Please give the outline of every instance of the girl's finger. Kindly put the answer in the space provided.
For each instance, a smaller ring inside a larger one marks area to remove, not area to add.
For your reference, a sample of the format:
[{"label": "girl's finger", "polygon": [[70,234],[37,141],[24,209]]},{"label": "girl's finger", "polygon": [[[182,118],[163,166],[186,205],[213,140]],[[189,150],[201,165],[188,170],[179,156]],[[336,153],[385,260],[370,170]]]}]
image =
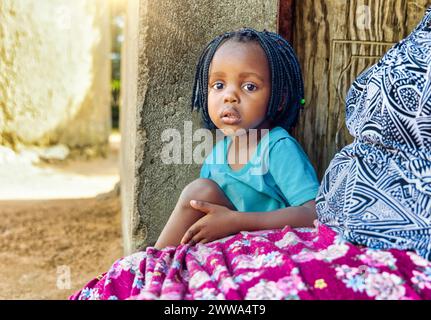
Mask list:
[{"label": "girl's finger", "polygon": [[200,232],[194,236],[193,237],[190,241],[190,245],[193,245],[198,243],[204,239],[204,237],[202,233],[203,232]]},{"label": "girl's finger", "polygon": [[188,229],[181,240],[180,244],[183,244],[188,243],[197,232],[193,224],[193,226]]}]

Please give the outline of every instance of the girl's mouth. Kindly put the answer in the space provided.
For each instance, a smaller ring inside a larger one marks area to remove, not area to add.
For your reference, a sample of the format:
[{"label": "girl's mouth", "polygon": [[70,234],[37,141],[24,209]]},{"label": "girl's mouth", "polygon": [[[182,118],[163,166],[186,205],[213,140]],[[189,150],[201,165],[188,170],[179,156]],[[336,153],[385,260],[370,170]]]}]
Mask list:
[{"label": "girl's mouth", "polygon": [[234,125],[238,124],[241,120],[240,114],[234,109],[234,108],[228,107],[221,112],[220,116],[223,123],[229,125]]}]

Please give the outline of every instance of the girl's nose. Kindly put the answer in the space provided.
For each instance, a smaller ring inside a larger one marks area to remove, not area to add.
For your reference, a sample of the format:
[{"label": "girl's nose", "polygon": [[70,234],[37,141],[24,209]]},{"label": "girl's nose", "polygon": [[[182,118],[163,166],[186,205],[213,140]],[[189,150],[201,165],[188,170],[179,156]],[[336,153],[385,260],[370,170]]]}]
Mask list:
[{"label": "girl's nose", "polygon": [[225,91],[224,100],[225,103],[237,103],[239,102],[239,98],[235,90],[234,89],[230,89]]}]

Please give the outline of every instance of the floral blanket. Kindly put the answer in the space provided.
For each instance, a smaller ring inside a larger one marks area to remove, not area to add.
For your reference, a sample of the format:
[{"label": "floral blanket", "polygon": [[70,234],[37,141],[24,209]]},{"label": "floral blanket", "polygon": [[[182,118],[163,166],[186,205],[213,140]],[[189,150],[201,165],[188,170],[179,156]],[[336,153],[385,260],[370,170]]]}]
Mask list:
[{"label": "floral blanket", "polygon": [[145,250],[117,260],[107,272],[89,282],[83,289],[73,295],[68,299],[182,299],[186,300],[201,299],[357,299],[431,299],[431,262],[410,251],[395,250],[378,250],[354,245],[343,240],[336,232],[324,225],[318,224],[316,228],[293,229],[288,226],[282,229],[251,232],[243,232],[204,245],[169,247],[159,251],[150,246]]}]

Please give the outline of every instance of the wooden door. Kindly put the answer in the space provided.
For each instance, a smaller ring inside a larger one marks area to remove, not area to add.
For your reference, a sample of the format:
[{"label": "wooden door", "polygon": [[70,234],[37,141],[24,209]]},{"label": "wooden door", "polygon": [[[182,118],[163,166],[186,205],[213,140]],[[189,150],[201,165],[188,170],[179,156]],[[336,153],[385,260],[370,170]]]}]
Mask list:
[{"label": "wooden door", "polygon": [[[394,44],[408,35],[422,18],[427,6],[431,5],[431,0],[280,0],[279,11],[279,33],[291,39],[301,64],[304,79],[306,103],[294,135],[303,146],[317,170],[320,179],[323,175],[335,153],[353,140],[345,125],[345,96],[354,79],[365,69],[375,63]],[[287,30],[290,26],[294,30]]]}]

